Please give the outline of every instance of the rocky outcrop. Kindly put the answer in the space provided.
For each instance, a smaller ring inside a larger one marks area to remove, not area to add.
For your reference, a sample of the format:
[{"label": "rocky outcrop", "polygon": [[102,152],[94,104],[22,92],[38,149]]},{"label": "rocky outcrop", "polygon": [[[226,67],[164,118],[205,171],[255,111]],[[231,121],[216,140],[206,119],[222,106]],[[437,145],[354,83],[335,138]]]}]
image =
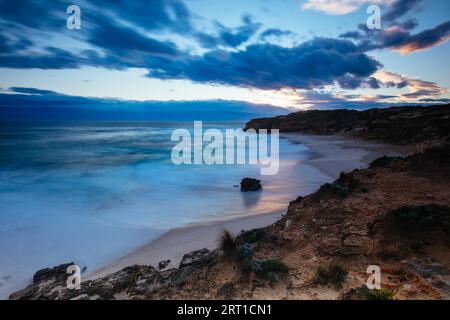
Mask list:
[{"label": "rocky outcrop", "polygon": [[241,191],[244,192],[253,191],[257,191],[262,189],[261,182],[260,180],[252,178],[243,178],[240,184]]},{"label": "rocky outcrop", "polygon": [[207,264],[214,260],[217,256],[217,252],[215,251],[211,251],[205,248],[204,249],[193,251],[183,256],[179,266],[180,269],[188,266],[197,265],[202,265]]},{"label": "rocky outcrop", "polygon": [[444,140],[448,141],[450,134],[450,104],[445,105],[425,107],[400,107],[381,109],[373,109],[364,111],[346,110],[319,111],[315,110],[298,112],[272,118],[253,119],[246,124],[245,129],[278,129],[282,132],[299,132],[324,135],[331,134],[345,134],[360,138],[401,145],[422,143],[431,144],[440,143]]},{"label": "rocky outcrop", "polygon": [[70,266],[74,265],[74,262],[63,264],[56,266],[52,268],[45,268],[38,271],[34,274],[33,279],[33,283],[37,283],[46,281],[54,279],[57,281],[62,280],[60,279],[65,280],[67,276],[67,271]]},{"label": "rocky outcrop", "polygon": [[158,265],[158,269],[160,270],[164,269],[170,264],[171,260],[169,258],[168,260],[164,260],[159,262]]},{"label": "rocky outcrop", "polygon": [[64,264],[51,268],[42,269],[35,273],[33,279],[33,283],[24,289],[10,295],[10,299],[15,300],[28,299],[37,300],[66,300],[70,299],[77,300],[95,300],[100,299],[104,300],[117,299],[152,299],[154,294],[159,297],[177,290],[186,280],[191,275],[199,269],[212,263],[218,255],[216,251],[211,251],[206,249],[202,249],[185,255],[178,269],[171,269],[164,271],[158,271],[154,268],[150,266],[133,266],[127,267],[117,272],[95,280],[85,281],[81,283],[80,289],[68,289],[66,283],[69,276],[66,272],[67,268],[74,263]]}]

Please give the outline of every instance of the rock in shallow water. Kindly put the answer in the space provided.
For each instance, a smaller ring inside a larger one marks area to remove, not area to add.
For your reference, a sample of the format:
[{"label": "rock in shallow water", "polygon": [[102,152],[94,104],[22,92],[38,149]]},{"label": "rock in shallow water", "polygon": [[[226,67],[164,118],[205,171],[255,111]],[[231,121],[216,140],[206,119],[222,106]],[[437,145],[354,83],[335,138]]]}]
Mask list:
[{"label": "rock in shallow water", "polygon": [[241,182],[241,190],[242,192],[253,191],[257,191],[261,189],[262,188],[260,180],[252,178],[243,178]]}]

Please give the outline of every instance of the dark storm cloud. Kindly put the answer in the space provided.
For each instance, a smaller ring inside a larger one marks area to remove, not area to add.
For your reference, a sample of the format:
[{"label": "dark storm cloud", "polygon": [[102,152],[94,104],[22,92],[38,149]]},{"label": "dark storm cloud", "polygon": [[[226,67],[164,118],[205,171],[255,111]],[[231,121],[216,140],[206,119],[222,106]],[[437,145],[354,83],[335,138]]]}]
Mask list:
[{"label": "dark storm cloud", "polygon": [[412,11],[418,8],[423,1],[424,0],[398,0],[388,8],[390,9],[385,13],[383,15],[383,20],[388,21],[393,21],[402,17],[408,14]]},{"label": "dark storm cloud", "polygon": [[[347,33],[340,39],[317,38],[290,48],[269,44],[263,41],[270,37],[278,37],[291,34],[291,32],[274,28],[263,30],[256,45],[249,40],[255,39],[262,25],[243,15],[241,26],[230,28],[216,22],[214,32],[208,33],[195,29],[192,22],[193,15],[182,0],[154,0],[147,2],[135,0],[122,1],[114,0],[83,1],[79,3],[82,8],[82,31],[70,35],[85,44],[88,49],[77,50],[31,42],[38,37],[29,38],[30,30],[36,31],[39,36],[48,39],[50,35],[67,33],[65,22],[68,1],[26,1],[18,5],[10,1],[0,0],[2,7],[0,15],[0,67],[53,69],[76,68],[91,66],[119,69],[134,67],[147,68],[150,77],[162,79],[186,79],[197,82],[265,89],[291,88],[298,89],[321,87],[338,83],[344,89],[363,87],[378,88],[382,85],[372,76],[382,65],[365,53],[370,50],[385,48],[412,51],[430,47],[444,40],[449,35],[450,22],[416,34],[409,33],[417,24],[413,18],[401,23],[395,21],[401,16],[401,9],[405,14],[417,8],[419,0],[410,5],[398,0],[387,13],[393,27],[385,31],[370,32],[363,29]],[[163,39],[164,32],[194,40],[208,51],[200,56],[181,50],[175,43]]]},{"label": "dark storm cloud", "polygon": [[[359,45],[363,51],[367,51],[377,49],[382,49],[386,48],[400,51],[401,52],[407,54],[415,51],[427,49],[444,42],[448,40],[450,36],[450,20],[431,29],[424,30],[415,34],[412,34],[407,27],[411,28],[411,22],[407,22],[407,24],[400,24],[394,25],[385,30],[365,30],[366,32],[365,36],[358,34],[352,35],[348,33],[343,35],[344,38],[352,38],[359,41]],[[360,27],[365,29],[365,26]]]},{"label": "dark storm cloud", "polygon": [[248,46],[244,50],[233,52],[222,50],[216,50],[201,56],[189,57],[179,61],[173,61],[153,66],[149,76],[162,79],[188,79],[199,82],[212,83],[265,89],[294,88],[308,88],[338,83],[354,88],[360,85],[364,79],[374,73],[380,66],[377,61],[363,53],[350,41],[324,38],[316,38],[295,47],[289,48],[268,44],[259,44]]},{"label": "dark storm cloud", "polygon": [[220,46],[227,47],[235,48],[248,41],[252,37],[253,37],[261,26],[261,24],[253,22],[250,16],[247,15],[242,17],[242,26],[235,28],[228,28],[217,22],[215,23],[217,31],[217,34],[212,34],[201,32],[194,32],[193,35],[200,43],[203,47],[208,48],[216,48]]},{"label": "dark storm cloud", "polygon": [[0,0],[0,19],[9,22],[10,25],[16,25],[30,28],[43,29],[56,29],[61,23],[64,27],[65,21],[64,19],[67,6],[71,4],[67,1],[62,0],[58,1],[44,0],[38,1],[34,0],[20,1]]},{"label": "dark storm cloud", "polygon": [[12,87],[8,89],[10,90],[9,91],[16,93],[30,94],[37,95],[53,95],[58,94],[57,92],[49,90],[44,90],[35,88],[23,87]]},{"label": "dark storm cloud", "polygon": [[165,42],[159,41],[144,35],[128,27],[118,25],[107,19],[99,18],[99,23],[94,27],[89,39],[92,44],[101,48],[122,56],[125,54],[142,53],[148,55],[175,55],[177,52],[177,48],[173,43],[166,41]]},{"label": "dark storm cloud", "polygon": [[45,47],[45,53],[35,54],[27,54],[20,55],[8,54],[0,55],[0,66],[4,68],[28,68],[51,69],[73,68],[77,68],[81,66],[84,60],[82,56],[73,54],[69,51],[53,47]]},{"label": "dark storm cloud", "polygon": [[[217,34],[207,35],[190,29],[188,9],[179,0],[158,0],[162,8],[151,7],[132,1],[122,8],[122,2],[111,1],[103,2],[103,8],[108,14],[104,15],[97,11],[82,10],[87,21],[82,34],[83,40],[90,45],[92,49],[75,52],[51,46],[44,47],[39,54],[28,53],[19,55],[14,52],[0,56],[0,65],[4,67],[53,69],[76,68],[87,65],[119,69],[130,67],[138,67],[147,68],[152,77],[163,79],[187,79],[198,82],[219,84],[266,89],[291,88],[309,88],[337,83],[346,88],[355,88],[367,84],[366,79],[380,67],[379,63],[362,52],[350,41],[333,39],[317,38],[292,48],[288,48],[267,44],[253,44],[239,51],[228,51],[224,48],[235,48],[249,41],[262,26],[247,16],[243,16],[242,25],[236,28],[228,28],[220,24],[216,24]],[[186,34],[195,36],[213,50],[201,55],[193,55],[179,50],[176,45],[168,41],[158,41],[141,30],[172,28],[174,21],[180,21],[181,25],[187,26]],[[109,18],[119,15],[121,19],[131,19],[134,12],[136,16],[132,23],[138,24],[141,29],[132,27]],[[285,30],[270,29],[263,32],[263,37],[286,34]],[[18,15],[17,24],[24,19]],[[375,86],[372,80],[369,85]],[[151,13],[149,17],[144,12]],[[148,22],[146,17],[153,22]]]},{"label": "dark storm cloud", "polygon": [[131,22],[146,30],[158,30],[167,29],[187,32],[192,28],[191,23],[191,14],[188,8],[182,0],[153,0],[149,1],[135,0],[128,0],[124,1],[118,0],[96,0],[94,4],[103,10],[109,10],[112,14],[113,17],[120,17],[120,18]]},{"label": "dark storm cloud", "polygon": [[69,5],[75,4],[80,6],[82,10],[82,15],[91,18],[97,15],[107,16],[114,20],[118,18],[135,24],[147,30],[176,29],[183,29],[190,28],[190,12],[182,0],[152,0],[148,1],[136,0],[129,0],[125,1],[115,0],[78,1],[64,0],[30,0],[22,1],[0,0],[0,18],[14,24],[26,27],[44,30],[60,30],[65,28],[66,10]]},{"label": "dark storm cloud", "polygon": [[263,32],[261,34],[259,38],[261,40],[265,40],[268,38],[273,37],[277,37],[288,36],[293,34],[293,32],[287,30],[283,30],[275,28],[271,28],[267,29]]},{"label": "dark storm cloud", "polygon": [[382,19],[383,23],[387,22],[388,26],[380,30],[369,30],[365,24],[358,25],[358,30],[345,32],[340,37],[344,39],[351,39],[357,42],[362,51],[367,51],[379,49],[386,49],[397,50],[404,54],[408,54],[417,51],[427,49],[444,42],[448,40],[450,36],[450,21],[445,22],[433,28],[421,31],[413,35],[411,31],[419,25],[416,19],[408,17],[410,13],[419,9],[423,2],[422,0],[398,0],[391,6],[387,12],[382,15]]},{"label": "dark storm cloud", "polygon": [[[30,68],[53,69],[78,68],[84,65],[101,66],[108,68],[122,69],[128,67],[145,67],[145,61],[159,56],[172,57],[178,54],[178,48],[169,41],[161,41],[144,34],[130,25],[136,25],[142,29],[162,30],[183,28],[185,30],[190,28],[190,14],[183,2],[176,0],[154,0],[147,2],[133,0],[125,1],[112,1],[100,0],[95,2],[96,7],[92,7],[93,2],[79,2],[82,9],[82,30],[78,33],[71,33],[75,38],[86,43],[92,49],[75,51],[64,47],[44,46],[37,39],[47,39],[56,34],[63,35],[68,32],[66,28],[66,11],[69,1],[36,1],[30,0],[19,4],[12,1],[0,0],[2,9],[0,15],[0,53],[0,66],[14,68]],[[129,23],[127,24],[119,23],[118,20]],[[38,48],[40,50],[23,50]]]},{"label": "dark storm cloud", "polygon": [[446,41],[450,38],[450,20],[440,24],[433,28],[424,30],[414,34],[411,31],[418,26],[417,20],[411,18],[402,22],[392,21],[389,27],[378,30],[369,30],[365,24],[360,24],[357,30],[345,32],[339,36],[343,39],[350,39],[356,42],[360,49],[364,52],[379,49],[389,49],[398,51],[404,54],[408,54],[413,52],[427,49],[440,44]]}]

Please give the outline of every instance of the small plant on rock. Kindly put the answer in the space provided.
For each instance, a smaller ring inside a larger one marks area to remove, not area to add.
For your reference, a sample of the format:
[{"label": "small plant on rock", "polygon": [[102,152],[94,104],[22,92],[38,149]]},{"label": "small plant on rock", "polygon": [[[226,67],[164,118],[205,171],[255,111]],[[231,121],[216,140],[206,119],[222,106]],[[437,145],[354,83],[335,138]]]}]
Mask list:
[{"label": "small plant on rock", "polygon": [[372,289],[374,290],[369,290],[368,294],[368,298],[372,300],[393,300],[394,296],[395,296],[395,292],[392,291],[387,289]]}]

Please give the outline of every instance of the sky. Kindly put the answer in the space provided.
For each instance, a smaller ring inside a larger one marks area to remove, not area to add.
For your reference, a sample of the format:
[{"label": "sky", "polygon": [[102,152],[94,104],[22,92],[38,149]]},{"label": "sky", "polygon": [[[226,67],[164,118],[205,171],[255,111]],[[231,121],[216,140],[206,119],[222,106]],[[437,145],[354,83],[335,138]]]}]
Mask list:
[{"label": "sky", "polygon": [[[332,0],[134,0],[120,1],[110,0],[82,1],[28,0],[10,1],[0,0],[0,102],[22,104],[26,101],[43,103],[56,97],[73,101],[74,97],[120,101],[163,101],[230,100],[298,109],[325,108],[351,108],[362,109],[395,105],[449,103],[450,4],[448,0]],[[81,29],[68,30],[66,22],[68,6],[74,4],[80,7]],[[381,29],[369,30],[366,22],[370,15],[366,12],[370,5],[377,5],[381,11]]]}]

